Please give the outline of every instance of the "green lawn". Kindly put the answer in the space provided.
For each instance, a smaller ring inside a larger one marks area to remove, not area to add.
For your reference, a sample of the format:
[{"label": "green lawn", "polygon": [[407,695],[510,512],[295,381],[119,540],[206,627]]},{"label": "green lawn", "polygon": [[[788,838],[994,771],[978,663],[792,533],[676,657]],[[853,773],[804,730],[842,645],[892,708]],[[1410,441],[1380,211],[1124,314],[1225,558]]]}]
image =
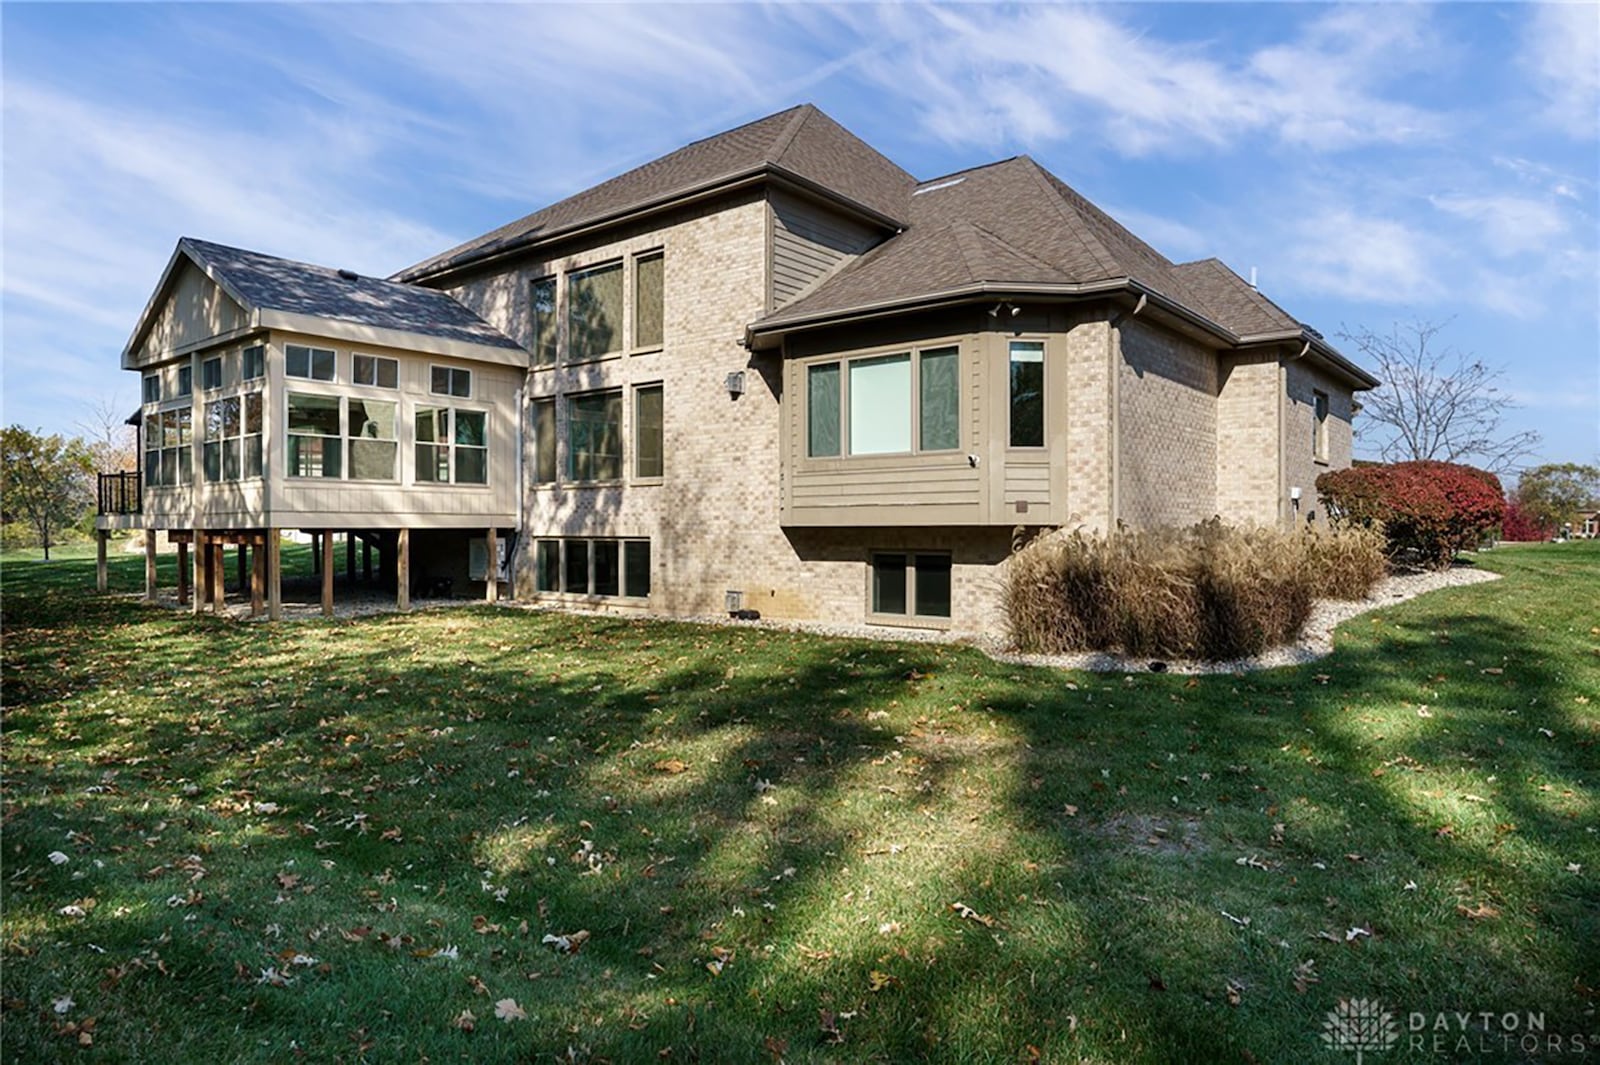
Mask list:
[{"label": "green lawn", "polygon": [[[3,1055],[6,1061],[826,1061],[1349,1062],[1318,1038],[1339,999],[1371,998],[1398,1012],[1544,1013],[1544,1037],[1600,1039],[1600,544],[1570,544],[1481,555],[1506,580],[1436,593],[1350,622],[1322,663],[1247,677],[1101,676],[1003,666],[968,648],[880,643],[476,607],[352,621],[244,625],[141,606],[142,558],[115,559],[110,597],[93,595],[93,560],[4,565]],[[1368,1061],[1533,1059],[1469,1019],[1470,1056],[1447,1033],[1442,1057],[1399,1046]],[[590,932],[579,952],[560,955],[543,936]]]}]

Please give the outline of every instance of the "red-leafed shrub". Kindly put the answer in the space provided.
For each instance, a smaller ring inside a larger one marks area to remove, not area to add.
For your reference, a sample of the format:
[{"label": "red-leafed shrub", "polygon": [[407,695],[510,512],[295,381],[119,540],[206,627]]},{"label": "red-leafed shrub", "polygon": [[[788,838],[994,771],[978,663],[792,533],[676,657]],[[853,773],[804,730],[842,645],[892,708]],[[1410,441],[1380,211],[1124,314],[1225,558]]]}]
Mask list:
[{"label": "red-leafed shrub", "polygon": [[1350,522],[1383,527],[1391,559],[1442,568],[1448,566],[1457,552],[1477,547],[1503,520],[1505,508],[1504,491],[1495,475],[1472,467],[1436,461],[1415,461],[1379,466],[1353,468],[1323,474],[1315,481],[1318,494],[1331,515]]},{"label": "red-leafed shrub", "polygon": [[1551,538],[1556,530],[1554,525],[1546,523],[1523,507],[1514,499],[1507,502],[1501,528],[1501,538],[1506,541],[1515,542],[1542,542]]}]

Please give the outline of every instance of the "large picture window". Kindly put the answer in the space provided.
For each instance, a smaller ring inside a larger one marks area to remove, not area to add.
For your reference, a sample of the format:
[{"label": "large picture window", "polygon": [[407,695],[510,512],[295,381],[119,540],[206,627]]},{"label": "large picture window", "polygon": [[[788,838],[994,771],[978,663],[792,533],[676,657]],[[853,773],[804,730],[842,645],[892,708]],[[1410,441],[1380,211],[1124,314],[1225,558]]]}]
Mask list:
[{"label": "large picture window", "polygon": [[623,300],[623,268],[621,262],[567,275],[568,361],[584,361],[620,352],[622,346]]},{"label": "large picture window", "polygon": [[871,574],[871,613],[891,617],[947,619],[951,616],[951,557],[940,553],[881,552],[872,555]]},{"label": "large picture window", "polygon": [[663,341],[663,308],[664,258],[661,252],[635,258],[634,287],[634,326],[633,344],[636,349],[647,350],[661,348]]},{"label": "large picture window", "polygon": [[353,479],[391,481],[396,479],[397,450],[398,446],[396,433],[397,403],[351,397],[347,400],[348,454],[349,477]]},{"label": "large picture window", "polygon": [[622,392],[618,390],[567,397],[566,477],[573,481],[608,481],[621,479],[623,462],[621,421],[622,411]]},{"label": "large picture window", "polygon": [[959,349],[951,346],[810,365],[807,369],[807,456],[822,457],[918,453],[957,449],[960,445],[960,388]]},{"label": "large picture window", "polygon": [[150,413],[143,420],[145,443],[145,485],[150,486],[168,486],[186,484],[192,482],[192,453],[191,446],[192,412],[188,407]]},{"label": "large picture window", "polygon": [[285,375],[290,377],[321,381],[334,381],[336,368],[336,355],[335,350],[290,344],[285,346]]},{"label": "large picture window", "polygon": [[1044,447],[1044,343],[1040,341],[1011,341],[1009,347],[1009,446],[1014,447]]},{"label": "large picture window", "polygon": [[615,598],[643,599],[650,594],[651,557],[649,540],[568,538],[538,540],[535,545],[535,588],[540,592]]},{"label": "large picture window", "polygon": [[488,453],[485,412],[440,408],[418,408],[415,418],[416,481],[423,482],[470,484],[488,484],[487,465]]},{"label": "large picture window", "polygon": [[317,478],[338,478],[342,476],[341,403],[337,397],[290,393],[288,397],[286,431],[287,452],[286,461],[288,475],[292,477]]},{"label": "large picture window", "polygon": [[664,449],[663,386],[658,384],[635,388],[634,446],[635,452],[634,477],[638,479],[661,479],[664,474]]},{"label": "large picture window", "polygon": [[203,471],[207,481],[229,481],[262,476],[263,462],[262,433],[262,392],[253,392],[240,396],[232,396],[206,404],[203,428],[204,442],[202,451]]}]

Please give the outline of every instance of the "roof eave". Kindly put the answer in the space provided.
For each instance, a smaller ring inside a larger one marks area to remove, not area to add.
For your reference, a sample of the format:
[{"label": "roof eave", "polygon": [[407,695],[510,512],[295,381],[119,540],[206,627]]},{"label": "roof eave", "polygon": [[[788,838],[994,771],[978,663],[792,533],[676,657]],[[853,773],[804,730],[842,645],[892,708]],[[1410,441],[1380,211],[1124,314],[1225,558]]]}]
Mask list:
[{"label": "roof eave", "polygon": [[408,268],[390,276],[388,280],[406,283],[434,281],[522,254],[540,246],[584,236],[590,233],[697,203],[773,180],[821,197],[887,229],[904,229],[905,223],[776,164],[764,162],[726,175],[680,189],[567,226],[533,233],[487,252],[448,262],[431,269]]},{"label": "roof eave", "polygon": [[1315,355],[1319,361],[1350,381],[1358,392],[1377,388],[1381,384],[1380,380],[1360,367],[1319,336],[1303,327],[1297,330],[1286,330],[1250,335],[1239,338],[1238,344],[1242,347],[1263,344],[1288,343],[1301,343],[1307,345],[1306,352]]},{"label": "roof eave", "polygon": [[180,238],[156,287],[140,316],[134,330],[122,352],[121,359],[123,369],[135,369],[134,355],[153,325],[156,313],[170,293],[171,287],[175,280],[180,260],[187,260],[204,274],[249,315],[249,328],[259,327],[259,310],[238,291],[211,265],[203,261],[189,249],[187,238]]}]

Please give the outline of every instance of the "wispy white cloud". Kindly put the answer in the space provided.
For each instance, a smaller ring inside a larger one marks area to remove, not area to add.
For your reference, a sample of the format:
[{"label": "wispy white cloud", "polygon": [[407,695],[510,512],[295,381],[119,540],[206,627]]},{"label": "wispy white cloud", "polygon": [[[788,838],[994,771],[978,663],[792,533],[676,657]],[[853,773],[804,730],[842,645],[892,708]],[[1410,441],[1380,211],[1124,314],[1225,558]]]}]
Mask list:
[{"label": "wispy white cloud", "polygon": [[1522,196],[1503,195],[1444,195],[1431,197],[1432,205],[1444,213],[1477,223],[1481,228],[1486,250],[1498,258],[1506,258],[1546,249],[1565,232],[1567,223],[1560,208],[1555,204]]},{"label": "wispy white cloud", "polygon": [[1590,140],[1600,139],[1600,5],[1591,0],[1579,0],[1567,3],[1539,3],[1525,6],[1528,20],[1523,30],[1521,60],[1546,104],[1541,118],[1575,139]]},{"label": "wispy white cloud", "polygon": [[1434,300],[1445,290],[1434,268],[1438,257],[1428,234],[1395,219],[1359,213],[1348,207],[1326,207],[1293,226],[1292,252],[1283,269],[1292,283],[1347,300],[1393,305],[1426,303]]},{"label": "wispy white cloud", "polygon": [[1215,44],[1162,37],[1113,16],[1107,8],[1042,5],[1011,8],[890,7],[847,10],[858,30],[888,38],[888,60],[862,73],[912,106],[930,135],[949,143],[990,146],[997,142],[1046,143],[1089,129],[1105,147],[1130,155],[1231,144],[1257,135],[1304,149],[1334,151],[1365,144],[1410,142],[1438,135],[1446,120],[1384,89],[1400,73],[1412,69],[1431,48],[1426,7],[1341,8],[1308,21],[1299,37],[1237,57],[1223,56]]}]

